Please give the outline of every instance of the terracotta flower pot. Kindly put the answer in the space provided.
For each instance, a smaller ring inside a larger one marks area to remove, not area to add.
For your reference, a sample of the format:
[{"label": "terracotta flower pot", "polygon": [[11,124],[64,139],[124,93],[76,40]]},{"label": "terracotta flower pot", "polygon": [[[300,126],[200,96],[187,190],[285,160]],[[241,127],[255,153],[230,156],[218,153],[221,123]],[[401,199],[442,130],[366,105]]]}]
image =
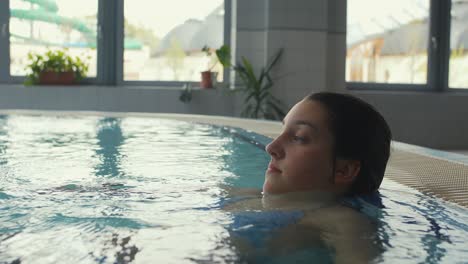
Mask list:
[{"label": "terracotta flower pot", "polygon": [[203,71],[205,72],[201,72],[201,77],[202,77],[200,85],[201,88],[213,88],[212,80],[211,78],[212,76],[211,71]]},{"label": "terracotta flower pot", "polygon": [[39,84],[58,85],[66,85],[75,84],[75,75],[73,71],[66,72],[62,72],[44,71],[46,72],[41,72],[39,75]]}]

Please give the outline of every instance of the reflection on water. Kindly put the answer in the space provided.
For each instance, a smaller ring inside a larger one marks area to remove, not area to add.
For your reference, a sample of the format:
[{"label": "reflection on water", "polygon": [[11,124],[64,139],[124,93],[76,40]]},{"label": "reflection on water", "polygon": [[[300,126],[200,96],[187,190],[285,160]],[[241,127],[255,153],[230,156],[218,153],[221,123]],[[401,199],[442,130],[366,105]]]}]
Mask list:
[{"label": "reflection on water", "polygon": [[[335,251],[340,247],[330,247],[329,238],[337,227],[301,226],[300,222],[309,215],[301,210],[264,210],[258,192],[254,195],[240,192],[246,188],[261,188],[269,157],[264,151],[218,127],[147,118],[125,118],[0,116],[0,179],[8,174],[8,178],[0,181],[0,262],[49,263],[124,263],[132,261],[139,263],[179,263],[248,262],[271,263],[325,261],[335,258]],[[385,181],[380,196],[349,201],[349,206],[357,208],[370,224],[360,226],[372,229],[361,241],[379,246],[378,262],[418,263],[452,262],[459,259],[467,259],[468,215],[466,210],[451,206],[389,181]],[[361,227],[347,217],[337,222],[346,224],[350,227]],[[309,214],[316,220],[325,215],[317,211]],[[234,204],[245,205],[244,209],[232,210]],[[347,245],[359,245],[362,252],[362,243],[347,243]],[[335,236],[335,241],[343,241],[340,236]],[[249,206],[250,200],[258,207]]]},{"label": "reflection on water", "polygon": [[444,248],[444,244],[447,243],[451,244],[450,235],[444,234],[446,230],[445,226],[441,226],[438,222],[432,215],[439,216],[444,214],[445,209],[440,206],[433,201],[425,199],[422,195],[420,200],[418,203],[419,206],[427,209],[429,213],[424,215],[428,226],[426,230],[426,234],[421,237],[421,244],[425,245],[424,248],[427,255],[424,263],[433,263],[440,262],[444,257],[447,252],[448,251]]},{"label": "reflection on water", "polygon": [[234,136],[229,135],[228,130],[223,129],[225,136],[229,136],[233,138],[222,146],[226,151],[224,155],[222,155],[224,170],[232,174],[224,179],[226,185],[240,188],[245,187],[262,189],[264,178],[264,174],[268,165],[269,160],[269,156],[265,154],[264,148],[255,145],[248,141],[243,137],[239,136],[237,132],[235,132]]},{"label": "reflection on water", "polygon": [[433,263],[446,262],[450,263],[460,259],[466,258],[467,251],[463,249],[463,245],[467,242],[465,237],[468,233],[468,214],[467,210],[428,196],[389,180],[384,180],[381,190],[381,196],[385,207],[375,212],[380,212],[378,219],[380,226],[378,233],[384,244],[385,251],[382,255],[382,259],[388,261],[392,259],[398,263],[403,262]]},{"label": "reflection on water", "polygon": [[91,252],[90,254],[95,261],[99,263],[103,263],[108,259],[108,255],[115,256],[115,263],[129,263],[135,260],[135,255],[141,250],[134,245],[130,244],[131,237],[129,236],[120,239],[118,234],[112,234],[110,241],[105,242],[103,246],[100,250],[100,252]]},{"label": "reflection on water", "polygon": [[97,158],[99,161],[95,168],[95,172],[96,176],[104,176],[113,177],[124,176],[122,171],[120,167],[120,162],[122,158],[120,151],[121,146],[124,144],[124,137],[123,137],[119,119],[115,118],[104,118],[99,120],[97,126],[98,130],[96,136],[98,140],[97,144],[98,148],[95,150]]},{"label": "reflection on water", "polygon": [[3,194],[1,193],[2,189],[1,184],[5,177],[6,179],[8,162],[7,156],[8,142],[7,116],[5,115],[0,115],[0,196]]}]

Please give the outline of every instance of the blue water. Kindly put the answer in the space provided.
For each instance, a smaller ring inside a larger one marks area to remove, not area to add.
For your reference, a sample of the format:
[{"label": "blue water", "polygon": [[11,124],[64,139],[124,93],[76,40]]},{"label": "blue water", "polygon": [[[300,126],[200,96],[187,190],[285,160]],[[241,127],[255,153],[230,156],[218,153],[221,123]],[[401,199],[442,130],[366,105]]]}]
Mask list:
[{"label": "blue water", "polygon": [[[43,116],[9,115],[0,117],[0,263],[123,263],[197,263],[201,262],[228,263],[253,262],[260,263],[309,262],[333,262],[335,250],[321,240],[320,232],[305,245],[293,240],[303,238],[302,231],[288,240],[292,244],[281,246],[285,250],[271,250],[272,246],[284,241],[278,234],[299,221],[305,214],[299,210],[289,211],[254,210],[232,211],[222,209],[225,205],[248,199],[258,199],[255,195],[230,195],[229,189],[261,188],[265,171],[269,158],[262,148],[270,139],[239,129],[219,127],[167,120],[134,117],[108,118],[93,116]],[[369,243],[376,244],[379,251],[373,262],[382,263],[466,263],[468,259],[468,214],[466,209],[425,195],[385,179],[379,195],[343,201],[371,221],[376,230],[368,239]]]}]

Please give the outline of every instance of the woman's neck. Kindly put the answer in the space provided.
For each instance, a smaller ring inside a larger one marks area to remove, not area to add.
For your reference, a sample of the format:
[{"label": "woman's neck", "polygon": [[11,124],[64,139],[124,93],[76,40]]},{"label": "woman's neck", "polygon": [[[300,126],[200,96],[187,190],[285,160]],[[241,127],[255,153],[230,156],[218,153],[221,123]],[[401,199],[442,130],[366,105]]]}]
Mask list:
[{"label": "woman's neck", "polygon": [[316,209],[338,203],[337,202],[339,197],[336,196],[336,194],[330,192],[310,191],[308,192],[292,192],[281,194],[263,194],[262,200],[262,204],[265,209],[299,209],[303,210],[308,209]]}]

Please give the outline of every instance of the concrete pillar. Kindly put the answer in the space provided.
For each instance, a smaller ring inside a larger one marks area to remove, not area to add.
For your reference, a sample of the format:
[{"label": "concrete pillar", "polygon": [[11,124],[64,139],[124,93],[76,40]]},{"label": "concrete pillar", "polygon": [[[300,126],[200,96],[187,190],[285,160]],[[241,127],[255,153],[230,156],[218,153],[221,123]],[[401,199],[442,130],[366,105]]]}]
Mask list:
[{"label": "concrete pillar", "polygon": [[238,59],[243,56],[249,59],[257,70],[266,64],[267,60],[273,56],[280,48],[284,48],[283,56],[278,64],[274,67],[273,75],[275,82],[273,90],[274,95],[285,103],[288,108],[310,92],[327,90],[334,91],[344,90],[345,75],[346,29],[346,0],[259,0],[251,1],[237,0],[237,20],[236,55]]}]

